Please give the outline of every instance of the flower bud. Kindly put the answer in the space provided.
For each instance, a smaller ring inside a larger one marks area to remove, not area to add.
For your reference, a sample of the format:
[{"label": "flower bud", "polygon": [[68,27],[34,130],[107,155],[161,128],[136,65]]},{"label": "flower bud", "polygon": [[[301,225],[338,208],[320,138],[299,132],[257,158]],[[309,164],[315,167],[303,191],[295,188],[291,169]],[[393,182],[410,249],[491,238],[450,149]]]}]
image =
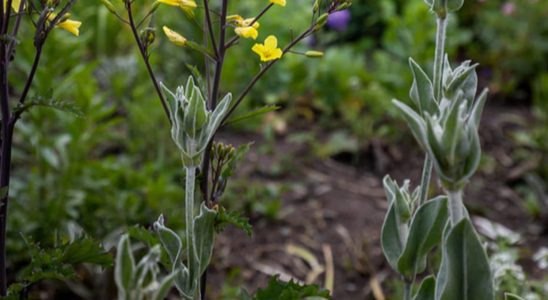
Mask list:
[{"label": "flower bud", "polygon": [[319,51],[315,51],[311,50],[312,51],[306,51],[305,54],[307,57],[314,58],[322,58],[324,56],[324,52]]}]

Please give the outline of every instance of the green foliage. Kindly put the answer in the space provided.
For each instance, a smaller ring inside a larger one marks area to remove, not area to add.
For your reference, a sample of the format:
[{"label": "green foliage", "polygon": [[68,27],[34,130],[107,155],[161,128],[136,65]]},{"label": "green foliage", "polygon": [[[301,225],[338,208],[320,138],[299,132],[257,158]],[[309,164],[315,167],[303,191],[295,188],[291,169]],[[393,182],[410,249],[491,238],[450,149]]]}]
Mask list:
[{"label": "green foliage", "polygon": [[321,289],[321,288],[315,285],[302,285],[293,281],[285,282],[282,281],[276,276],[271,278],[267,287],[262,289],[259,289],[253,297],[247,299],[258,300],[270,300],[274,299],[283,300],[318,299],[331,299],[329,291]]},{"label": "green foliage", "polygon": [[469,219],[463,219],[450,230],[444,238],[444,244],[442,260],[436,283],[436,299],[442,300],[481,299],[494,299],[494,288],[488,259],[476,232]]},{"label": "green foliage", "polygon": [[30,263],[18,274],[16,283],[9,287],[9,296],[14,297],[18,296],[25,288],[41,281],[49,279],[62,280],[72,279],[77,277],[76,267],[81,264],[91,264],[103,267],[111,267],[113,261],[112,256],[106,251],[100,243],[88,237],[81,237],[54,247],[43,248],[37,243],[27,238],[25,241],[27,248],[27,252],[30,257]]},{"label": "green foliage", "polygon": [[224,207],[219,207],[218,212],[216,217],[215,226],[216,231],[219,233],[225,229],[227,225],[232,225],[239,229],[243,231],[250,237],[252,237],[253,230],[251,225],[247,217],[243,217],[239,214],[235,212],[227,211]]}]

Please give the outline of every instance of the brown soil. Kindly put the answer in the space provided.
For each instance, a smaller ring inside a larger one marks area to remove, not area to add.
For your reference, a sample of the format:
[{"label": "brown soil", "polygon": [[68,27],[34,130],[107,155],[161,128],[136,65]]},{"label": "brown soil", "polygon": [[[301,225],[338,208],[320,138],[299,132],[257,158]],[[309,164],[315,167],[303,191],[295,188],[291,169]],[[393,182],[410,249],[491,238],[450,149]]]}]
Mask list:
[{"label": "brown soil", "polygon": [[[212,266],[209,272],[209,299],[215,299],[230,270],[239,269],[239,274],[232,284],[242,284],[252,291],[266,284],[269,276],[280,273],[282,279],[292,278],[303,281],[312,281],[323,286],[329,269],[329,260],[334,262],[334,299],[381,299],[378,294],[383,293],[387,296],[393,291],[390,281],[397,278],[385,261],[379,245],[379,238],[381,227],[387,207],[381,181],[386,172],[400,182],[409,176],[414,184],[418,182],[423,160],[422,154],[410,138],[399,145],[389,146],[376,143],[366,154],[375,158],[371,162],[356,167],[347,163],[344,155],[327,160],[313,159],[306,146],[290,143],[288,136],[280,136],[276,139],[274,154],[260,154],[256,150],[264,143],[259,135],[227,134],[223,139],[234,144],[255,140],[254,150],[248,156],[248,162],[241,171],[240,178],[269,182],[290,184],[289,191],[283,194],[283,206],[276,220],[267,220],[258,216],[253,216],[254,235],[251,239],[238,230],[230,228],[218,237]],[[522,234],[523,240],[520,245],[530,253],[542,245],[548,245],[548,236],[540,221],[534,219],[525,211],[521,197],[513,188],[527,172],[534,168],[538,157],[532,155],[530,161],[515,161],[512,155],[517,148],[509,138],[511,132],[526,123],[530,116],[526,108],[491,107],[486,110],[481,134],[485,152],[494,159],[495,164],[485,164],[467,188],[465,200],[472,215],[486,217]],[[292,253],[292,246],[301,247],[312,253],[319,272],[314,273],[314,268],[301,257]],[[271,176],[268,171],[272,166],[280,164],[291,171],[281,175]],[[526,259],[524,263],[533,277],[542,274]]]}]

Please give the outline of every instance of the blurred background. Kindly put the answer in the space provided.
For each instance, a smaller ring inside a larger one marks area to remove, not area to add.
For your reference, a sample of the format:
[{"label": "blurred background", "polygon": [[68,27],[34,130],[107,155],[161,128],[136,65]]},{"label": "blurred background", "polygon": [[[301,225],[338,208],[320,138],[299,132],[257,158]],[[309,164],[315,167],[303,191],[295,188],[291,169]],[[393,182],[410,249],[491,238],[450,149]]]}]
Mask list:
[{"label": "blurred background", "polygon": [[[223,128],[219,139],[238,146],[253,141],[253,147],[226,192],[222,204],[249,217],[254,228],[253,239],[232,228],[219,235],[208,277],[209,299],[235,299],[241,285],[253,290],[265,284],[269,275],[280,274],[282,279],[293,278],[325,286],[326,277],[334,276],[334,299],[400,299],[401,286],[383,258],[378,241],[386,206],[381,181],[386,173],[401,181],[408,177],[417,183],[424,157],[390,102],[393,97],[407,102],[412,78],[407,61],[410,56],[430,71],[434,48],[435,20],[422,0],[356,0],[351,8],[331,16],[326,27],[298,47],[297,51],[318,50],[326,52],[322,59],[311,59],[301,55],[286,55],[251,92],[237,114],[268,104],[280,106],[277,111]],[[77,1],[71,16],[83,22],[79,39],[55,30],[47,46],[30,96],[50,97],[71,103],[78,114],[37,107],[23,117],[16,130],[8,247],[11,279],[23,272],[30,261],[29,238],[42,247],[53,247],[63,238],[82,231],[112,248],[120,233],[136,225],[146,228],[162,213],[167,216],[171,228],[182,229],[183,171],[169,133],[169,127],[128,28],[115,19],[99,1]],[[481,128],[484,153],[480,169],[467,189],[465,201],[489,247],[498,281],[504,289],[539,300],[548,298],[548,0],[467,0],[458,15],[450,15],[447,52],[453,64],[468,59],[481,63],[478,72],[481,86],[491,89]],[[81,266],[75,279],[45,282],[31,289],[38,299],[107,299],[114,291],[110,271]],[[172,88],[184,82],[190,73],[186,65],[202,61],[196,53],[170,45],[158,29],[151,60],[160,80]],[[309,25],[311,1],[290,0],[286,8],[274,7],[261,21],[261,37],[274,33],[283,45]],[[237,94],[259,69],[258,60],[250,50],[254,42],[245,39],[229,51],[220,90]],[[179,11],[162,5],[151,27],[166,25],[199,42],[201,30],[187,21]],[[17,54],[11,85],[20,88],[33,60],[33,49],[30,28],[24,28]],[[230,12],[252,17],[264,7],[263,1],[234,1]]]}]

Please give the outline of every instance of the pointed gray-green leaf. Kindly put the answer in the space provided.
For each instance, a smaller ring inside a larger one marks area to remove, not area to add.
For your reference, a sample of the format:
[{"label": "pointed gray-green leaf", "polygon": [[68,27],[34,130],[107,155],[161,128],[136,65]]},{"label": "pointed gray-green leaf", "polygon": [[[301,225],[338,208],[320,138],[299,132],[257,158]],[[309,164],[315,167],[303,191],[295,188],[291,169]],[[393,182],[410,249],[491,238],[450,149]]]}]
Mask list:
[{"label": "pointed gray-green leaf", "polygon": [[464,0],[444,0],[447,1],[447,8],[448,12],[455,12],[459,10],[463,6]]},{"label": "pointed gray-green leaf", "polygon": [[203,140],[206,146],[208,142],[209,142],[221,124],[230,106],[232,99],[232,94],[228,93],[219,103],[215,109],[211,114],[208,126],[202,137]]},{"label": "pointed gray-green leaf", "polygon": [[450,98],[454,96],[458,91],[462,91],[466,100],[471,100],[475,97],[477,86],[477,77],[475,69],[479,64],[475,64],[471,66],[466,66],[470,63],[459,66],[455,71],[457,77],[451,78],[450,82],[447,83],[448,86],[445,88],[446,96]]},{"label": "pointed gray-green leaf", "polygon": [[477,129],[479,126],[481,120],[481,116],[487,99],[488,89],[484,89],[480,95],[475,102],[471,112],[470,115],[471,120],[473,121]]},{"label": "pointed gray-green leaf", "polygon": [[384,186],[385,190],[389,203],[394,203],[399,224],[405,223],[409,220],[411,212],[410,206],[410,202],[404,193],[405,188],[400,188],[395,181],[388,176],[386,176],[383,181]]},{"label": "pointed gray-green leaf", "polygon": [[161,280],[159,283],[159,285],[152,298],[152,300],[164,300],[173,286],[177,273],[173,272],[172,272]]},{"label": "pointed gray-green leaf", "polygon": [[417,106],[421,115],[424,115],[425,112],[432,114],[436,113],[437,106],[434,98],[432,82],[428,76],[416,62],[411,58],[409,60],[409,64],[413,74],[414,80],[410,92],[410,97],[414,102]]},{"label": "pointed gray-green leaf", "polygon": [[129,240],[129,235],[125,234],[122,235],[118,244],[117,249],[115,269],[115,281],[118,291],[119,299],[126,299],[132,291],[134,284],[135,262]]},{"label": "pointed gray-green leaf", "polygon": [[392,102],[401,113],[410,129],[420,145],[424,148],[426,148],[426,131],[424,119],[418,114],[405,104],[397,100],[393,100]]},{"label": "pointed gray-green leaf", "polygon": [[398,222],[394,202],[389,207],[388,213],[387,213],[382,227],[381,236],[381,244],[383,252],[387,260],[394,270],[397,270],[397,263],[400,256],[403,250],[402,241],[401,243],[402,238],[400,234],[400,225]]},{"label": "pointed gray-green leaf", "polygon": [[201,276],[207,267],[210,261],[214,245],[215,230],[214,226],[215,220],[217,214],[216,211],[210,209],[202,202],[199,215],[195,218],[194,222],[195,222],[194,226],[195,232],[194,237],[195,247],[199,262],[199,270],[197,276]]},{"label": "pointed gray-green leaf", "polygon": [[171,261],[173,271],[177,268],[181,262],[180,260],[183,248],[182,242],[180,238],[175,232],[168,228],[164,224],[164,219],[161,215],[158,220],[152,225],[157,233],[159,238]]},{"label": "pointed gray-green leaf", "polygon": [[452,228],[447,237],[442,248],[442,263],[437,277],[436,288],[436,300],[494,300],[494,292],[493,281],[490,268],[489,261],[477,234],[474,229],[469,219],[464,219]]},{"label": "pointed gray-green leaf", "polygon": [[413,300],[434,300],[435,294],[435,286],[436,282],[434,276],[427,276],[422,282],[417,293],[413,298]]},{"label": "pointed gray-green leaf", "polygon": [[413,217],[409,231],[409,233],[405,247],[398,261],[398,272],[410,278],[414,278],[415,275],[425,270],[427,255],[433,248],[441,242],[443,229],[448,219],[447,200],[446,196],[440,196],[425,203],[419,208]]},{"label": "pointed gray-green leaf", "polygon": [[181,296],[186,300],[194,300],[194,296],[196,288],[196,282],[194,278],[191,278],[189,271],[185,266],[182,265],[176,270],[173,271],[177,273],[176,274],[174,283]]},{"label": "pointed gray-green leaf", "polygon": [[439,176],[445,176],[445,171],[448,167],[447,162],[445,158],[445,154],[439,137],[438,136],[441,129],[439,123],[427,114],[426,130],[427,128],[427,145],[426,149],[437,171]]},{"label": "pointed gray-green leaf", "polygon": [[463,174],[462,173],[463,180],[470,178],[476,171],[479,166],[481,158],[481,147],[479,135],[476,128],[472,129],[468,129],[470,145],[470,149],[465,159],[464,163]]},{"label": "pointed gray-green leaf", "polygon": [[465,103],[459,104],[459,101],[455,101],[455,104],[452,106],[448,116],[444,123],[442,140],[443,152],[445,158],[450,165],[450,166],[454,166],[457,159],[456,156],[456,149],[461,136],[464,125],[465,120],[461,118],[466,109]]},{"label": "pointed gray-green leaf", "polygon": [[505,300],[525,300],[525,299],[517,295],[510,293],[505,293]]}]

